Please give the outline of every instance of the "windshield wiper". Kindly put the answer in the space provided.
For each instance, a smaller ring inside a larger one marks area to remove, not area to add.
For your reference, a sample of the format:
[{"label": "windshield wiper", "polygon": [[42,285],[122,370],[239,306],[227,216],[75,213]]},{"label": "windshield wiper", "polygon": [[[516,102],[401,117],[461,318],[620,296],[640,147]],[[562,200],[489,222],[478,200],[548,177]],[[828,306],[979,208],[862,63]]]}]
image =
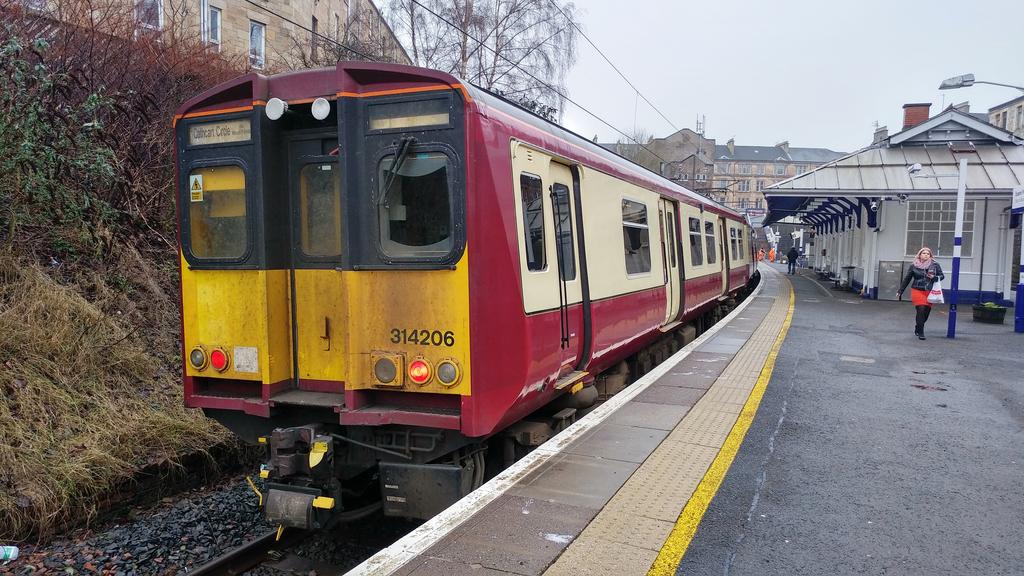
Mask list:
[{"label": "windshield wiper", "polygon": [[385,184],[381,191],[382,198],[386,197],[387,192],[389,191],[397,175],[399,170],[407,157],[412,146],[415,142],[415,137],[409,136],[401,138],[396,152],[395,159],[387,172],[387,179]]}]

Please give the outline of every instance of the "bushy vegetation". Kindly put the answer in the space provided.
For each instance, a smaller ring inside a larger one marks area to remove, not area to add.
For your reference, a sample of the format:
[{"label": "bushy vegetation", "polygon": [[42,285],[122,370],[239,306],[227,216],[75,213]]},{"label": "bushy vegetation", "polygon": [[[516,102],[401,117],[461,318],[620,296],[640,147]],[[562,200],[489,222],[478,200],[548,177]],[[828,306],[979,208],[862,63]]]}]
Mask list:
[{"label": "bushy vegetation", "polygon": [[207,51],[197,38],[179,32],[172,22],[159,37],[138,34],[131,10],[116,0],[58,0],[49,4],[56,13],[42,16],[22,11],[22,2],[0,0],[0,213],[0,437],[0,540],[47,535],[65,524],[90,518],[98,497],[121,485],[142,467],[200,451],[231,439],[224,429],[182,405],[177,300],[177,251],[174,244],[173,141],[171,122],[174,110],[186,99],[243,71],[237,63]]}]

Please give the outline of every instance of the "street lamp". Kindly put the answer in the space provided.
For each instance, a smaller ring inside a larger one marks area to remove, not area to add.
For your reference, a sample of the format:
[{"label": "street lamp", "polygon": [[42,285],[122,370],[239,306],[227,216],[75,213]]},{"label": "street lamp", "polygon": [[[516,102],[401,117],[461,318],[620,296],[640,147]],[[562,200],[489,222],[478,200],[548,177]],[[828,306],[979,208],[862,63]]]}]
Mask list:
[{"label": "street lamp", "polygon": [[976,80],[974,74],[966,74],[948,78],[942,81],[938,90],[946,90],[955,89],[973,86],[975,84],[986,84],[1017,89],[1024,92],[1024,87],[1006,84]]},{"label": "street lamp", "polygon": [[957,310],[959,295],[959,279],[966,191],[967,165],[967,158],[959,158],[957,174],[921,174],[922,166],[916,163],[907,168],[911,178],[933,178],[956,177],[958,181],[953,248],[948,325],[947,328],[947,338],[955,338]]}]

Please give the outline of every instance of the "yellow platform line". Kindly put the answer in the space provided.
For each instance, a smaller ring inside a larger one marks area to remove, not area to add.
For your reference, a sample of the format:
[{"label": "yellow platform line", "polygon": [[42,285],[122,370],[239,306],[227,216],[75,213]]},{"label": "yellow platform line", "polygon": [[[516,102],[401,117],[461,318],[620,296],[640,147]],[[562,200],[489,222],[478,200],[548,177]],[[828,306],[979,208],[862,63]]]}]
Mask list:
[{"label": "yellow platform line", "polygon": [[697,530],[702,518],[721,484],[734,459],[753,420],[773,371],[777,356],[791,323],[795,302],[795,294],[790,284],[788,311],[780,331],[766,359],[755,385],[743,407],[742,411],[726,439],[722,447],[687,503],[649,571],[647,576],[669,576],[674,575]]}]

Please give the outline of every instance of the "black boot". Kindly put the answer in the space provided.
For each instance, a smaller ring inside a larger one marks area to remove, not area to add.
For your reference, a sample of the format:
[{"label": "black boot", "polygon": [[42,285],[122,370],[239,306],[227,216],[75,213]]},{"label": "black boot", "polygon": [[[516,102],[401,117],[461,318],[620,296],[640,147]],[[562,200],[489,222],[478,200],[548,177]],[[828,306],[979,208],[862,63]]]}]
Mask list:
[{"label": "black boot", "polygon": [[916,307],[916,315],[915,334],[919,339],[924,340],[925,338],[923,329],[931,307],[920,305]]}]

